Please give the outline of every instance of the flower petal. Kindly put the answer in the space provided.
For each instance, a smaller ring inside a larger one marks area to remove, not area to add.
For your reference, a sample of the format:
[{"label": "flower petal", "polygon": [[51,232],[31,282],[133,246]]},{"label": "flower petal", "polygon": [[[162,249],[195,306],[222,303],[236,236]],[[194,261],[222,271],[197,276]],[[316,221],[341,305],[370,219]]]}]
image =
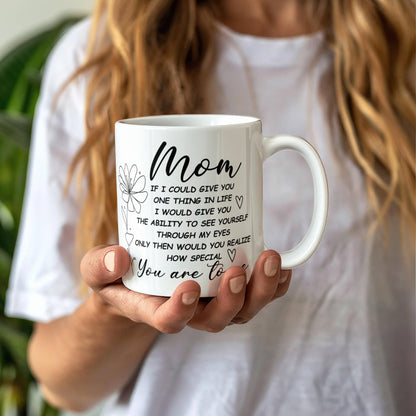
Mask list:
[{"label": "flower petal", "polygon": [[138,202],[143,203],[145,202],[148,196],[148,192],[146,191],[141,191],[139,192],[132,192],[131,195],[134,199],[135,198]]},{"label": "flower petal", "polygon": [[129,200],[125,202],[127,202],[127,207],[129,211],[130,212],[134,212],[135,210],[134,204],[133,202],[133,198],[129,198]]},{"label": "flower petal", "polygon": [[124,171],[122,166],[120,164],[119,169],[119,176],[123,177],[124,178],[125,176]]},{"label": "flower petal", "polygon": [[136,179],[137,177],[138,169],[136,164],[133,164],[130,169],[129,174],[129,188],[130,190],[133,189],[134,183],[138,180]]},{"label": "flower petal", "polygon": [[120,190],[124,193],[127,193],[128,191],[125,183],[122,177],[119,174],[118,178],[119,182],[119,186]]},{"label": "flower petal", "polygon": [[136,197],[132,195],[132,198],[131,198],[133,206],[134,206],[134,210],[135,210],[137,214],[140,214],[141,210],[141,203]]},{"label": "flower petal", "polygon": [[146,183],[146,178],[144,175],[140,175],[135,183],[135,191],[138,192],[139,192],[145,189]]},{"label": "flower petal", "polygon": [[127,164],[125,164],[123,170],[124,181],[126,185],[127,189],[129,185],[129,170]]},{"label": "flower petal", "polygon": [[129,203],[130,198],[131,200],[131,195],[127,193],[123,192],[122,194],[122,198],[124,202]]}]

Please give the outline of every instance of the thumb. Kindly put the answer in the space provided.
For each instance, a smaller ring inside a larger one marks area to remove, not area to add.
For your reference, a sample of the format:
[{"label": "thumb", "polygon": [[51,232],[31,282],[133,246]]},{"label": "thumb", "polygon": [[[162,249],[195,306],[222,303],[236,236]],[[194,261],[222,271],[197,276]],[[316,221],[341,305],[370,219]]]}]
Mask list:
[{"label": "thumb", "polygon": [[86,253],[81,262],[80,268],[81,270],[81,275],[86,284],[93,289],[98,289],[117,280],[127,272],[130,264],[130,257],[127,251],[123,247],[116,245],[109,246],[100,246],[93,248]]}]

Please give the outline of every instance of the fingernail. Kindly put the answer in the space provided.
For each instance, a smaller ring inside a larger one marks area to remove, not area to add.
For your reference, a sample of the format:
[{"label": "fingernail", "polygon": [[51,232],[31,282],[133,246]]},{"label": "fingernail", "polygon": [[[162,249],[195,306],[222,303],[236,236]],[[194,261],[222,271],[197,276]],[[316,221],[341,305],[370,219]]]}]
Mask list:
[{"label": "fingernail", "polygon": [[264,272],[266,276],[270,277],[274,277],[276,274],[280,265],[280,260],[278,256],[274,255],[273,256],[269,256],[266,260],[264,264]]},{"label": "fingernail", "polygon": [[232,293],[237,294],[241,292],[244,286],[246,280],[246,276],[245,275],[241,275],[230,279],[229,284],[230,289]]},{"label": "fingernail", "polygon": [[194,303],[198,297],[199,293],[197,292],[187,292],[182,294],[182,302],[183,304],[188,306]]},{"label": "fingernail", "polygon": [[279,281],[279,283],[283,283],[286,282],[290,274],[290,270],[281,270]]},{"label": "fingernail", "polygon": [[111,251],[107,252],[104,258],[104,264],[106,268],[109,272],[114,272],[115,268],[115,253],[114,251]]}]

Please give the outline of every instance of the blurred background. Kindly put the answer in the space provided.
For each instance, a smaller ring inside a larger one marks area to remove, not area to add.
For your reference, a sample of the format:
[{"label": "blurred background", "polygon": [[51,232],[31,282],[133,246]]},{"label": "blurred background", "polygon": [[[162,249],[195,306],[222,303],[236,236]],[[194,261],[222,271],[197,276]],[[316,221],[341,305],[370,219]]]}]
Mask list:
[{"label": "blurred background", "polygon": [[20,41],[55,23],[64,17],[71,16],[75,16],[88,15],[92,8],[94,1],[90,0],[16,0],[10,1],[4,0],[0,0],[0,55],[3,56],[11,47],[15,46]]},{"label": "blurred background", "polygon": [[0,416],[43,416],[64,415],[43,402],[27,366],[26,353],[28,339],[32,329],[32,323],[23,320],[6,318],[3,313],[8,280],[19,223],[26,176],[26,171],[33,115],[41,84],[43,68],[48,55],[56,42],[76,21],[88,15],[92,8],[93,0],[16,0],[10,1],[0,0]]}]

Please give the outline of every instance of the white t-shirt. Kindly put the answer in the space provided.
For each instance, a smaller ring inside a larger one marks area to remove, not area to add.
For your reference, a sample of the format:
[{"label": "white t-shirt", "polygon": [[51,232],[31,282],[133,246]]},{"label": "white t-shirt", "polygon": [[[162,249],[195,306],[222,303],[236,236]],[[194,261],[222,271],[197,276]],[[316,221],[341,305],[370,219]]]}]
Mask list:
[{"label": "white t-shirt", "polygon": [[[159,336],[134,380],[110,400],[103,413],[107,415],[198,416],[354,415],[400,416],[416,414],[414,398],[415,379],[414,273],[412,259],[406,267],[394,228],[388,249],[384,251],[381,236],[366,234],[369,222],[364,180],[359,170],[346,154],[337,125],[330,76],[326,75],[333,59],[321,33],[285,39],[268,39],[239,34],[218,26],[218,59],[212,81],[212,97],[215,112],[258,116],[262,119],[264,135],[287,133],[305,137],[316,147],[326,168],[330,193],[328,224],[321,244],[312,259],[294,271],[289,293],[269,305],[247,324],[230,326],[217,335],[186,328],[179,334]],[[85,78],[79,79],[64,91],[56,111],[52,111],[53,99],[60,86],[83,60],[90,21],[84,21],[72,29],[60,42],[49,59],[36,116],[24,210],[7,300],[7,314],[39,321],[47,321],[72,312],[80,303],[73,257],[74,234],[79,210],[73,188],[66,200],[62,195],[69,164],[84,138],[84,106]],[[283,152],[266,161],[264,171],[264,224],[266,245],[279,251],[289,249],[303,237],[309,223],[313,201],[311,179],[305,162],[293,152]]]}]

